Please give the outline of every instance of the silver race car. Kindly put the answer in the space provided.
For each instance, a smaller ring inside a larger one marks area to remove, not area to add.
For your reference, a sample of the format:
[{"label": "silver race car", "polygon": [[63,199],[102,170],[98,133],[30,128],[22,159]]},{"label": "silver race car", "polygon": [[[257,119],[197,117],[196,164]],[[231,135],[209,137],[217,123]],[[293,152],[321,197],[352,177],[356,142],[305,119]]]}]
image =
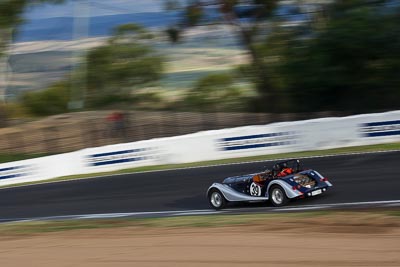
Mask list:
[{"label": "silver race car", "polygon": [[207,195],[210,205],[215,209],[221,209],[225,207],[228,202],[249,202],[270,201],[272,205],[278,207],[287,204],[290,199],[304,198],[319,195],[328,190],[332,185],[327,178],[323,176],[315,170],[309,169],[305,170],[301,169],[299,160],[289,160],[276,163],[272,168],[259,173],[230,177],[224,179],[222,183],[214,183],[207,189]]}]

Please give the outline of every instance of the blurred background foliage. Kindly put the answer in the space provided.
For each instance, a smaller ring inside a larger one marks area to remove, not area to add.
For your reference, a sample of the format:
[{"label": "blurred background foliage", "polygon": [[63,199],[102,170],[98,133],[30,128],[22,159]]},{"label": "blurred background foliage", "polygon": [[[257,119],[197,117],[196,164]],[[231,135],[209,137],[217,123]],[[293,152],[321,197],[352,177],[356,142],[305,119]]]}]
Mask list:
[{"label": "blurred background foliage", "polygon": [[242,111],[247,109],[248,107],[243,104],[246,103],[246,98],[248,98],[242,90],[235,85],[235,81],[233,76],[225,73],[219,74],[211,74],[204,77],[197,81],[193,88],[189,91],[187,96],[184,99],[183,104],[186,110],[196,110],[202,112],[207,112],[211,111],[218,112],[222,112],[227,110],[232,111]]},{"label": "blurred background foliage", "polygon": [[[35,115],[50,115],[69,111],[68,102],[77,89],[85,102],[85,109],[104,109],[110,107],[121,107],[133,109],[161,109],[212,112],[242,111],[279,113],[287,112],[344,111],[351,113],[360,113],[398,109],[400,101],[400,12],[399,5],[389,5],[397,1],[373,0],[291,1],[291,14],[280,15],[280,4],[289,1],[267,0],[242,1],[234,0],[213,1],[164,1],[166,9],[179,15],[178,23],[168,26],[164,33],[172,44],[185,43],[185,32],[199,26],[220,24],[229,25],[241,46],[249,56],[248,63],[231,72],[213,73],[202,77],[187,90],[171,100],[165,98],[160,81],[166,71],[165,64],[169,56],[156,48],[160,39],[138,24],[128,24],[117,27],[107,43],[92,49],[82,57],[80,64],[70,76],[41,91],[27,93],[20,98],[20,104]],[[46,1],[2,0],[0,4],[0,29],[2,33],[0,51],[4,51],[9,41],[4,33],[8,29],[17,27],[21,22],[21,14],[28,4]],[[239,84],[245,81],[255,88],[255,94],[249,95]],[[303,22],[290,24],[287,16],[304,16]],[[54,3],[63,1],[47,0]]]},{"label": "blurred background foliage", "polygon": [[30,113],[35,115],[42,116],[59,114],[68,112],[69,90],[69,84],[66,82],[59,82],[43,90],[39,91],[28,92],[23,95],[21,99],[22,106],[26,108]]},{"label": "blurred background foliage", "polygon": [[[186,8],[186,23],[181,24],[179,28],[182,32],[188,27],[205,22],[197,15],[203,13],[198,10],[205,10],[213,5],[218,5],[222,14],[221,19],[234,27],[244,48],[248,50],[251,59],[249,64],[237,69],[255,85],[258,93],[252,104],[243,104],[251,111],[274,112],[305,112],[329,110],[342,110],[353,113],[371,112],[381,110],[396,109],[400,107],[399,69],[400,57],[400,10],[398,5],[394,8],[389,7],[394,1],[339,0],[326,2],[320,6],[321,1],[292,1],[300,14],[307,13],[311,18],[307,22],[288,27],[284,22],[285,18],[279,17],[275,12],[280,1],[246,1],[257,8],[240,8],[241,1],[222,1],[206,2],[198,1]],[[312,11],[302,11],[308,5],[315,5]],[[177,32],[170,36],[172,41],[179,40]],[[195,6],[197,10],[195,15],[192,10]]]},{"label": "blurred background foliage", "polygon": [[153,37],[143,27],[133,24],[126,24],[115,29],[115,34],[109,40],[108,44],[95,48],[88,53],[86,59],[86,77],[81,77],[81,79],[87,79],[87,91],[86,96],[89,108],[100,108],[114,103],[134,101],[135,99],[133,90],[136,89],[151,86],[155,86],[160,79],[163,72],[163,57],[158,54],[147,42]]},{"label": "blurred background foliage", "polygon": [[[271,66],[280,81],[275,83],[282,93],[282,97],[289,96],[291,103],[288,108],[293,112],[331,110],[343,110],[362,113],[378,110],[393,109],[399,108],[400,92],[400,79],[399,75],[400,65],[400,21],[399,10],[392,12],[379,6],[367,5],[361,5],[361,1],[339,2],[331,7],[324,26],[312,31],[305,33],[301,31],[282,31],[275,35],[282,36],[269,36],[264,44],[266,52],[273,56],[279,56],[280,60],[274,62]],[[277,46],[281,46],[280,51],[275,54],[270,54]],[[274,38],[281,41],[276,42]]]},{"label": "blurred background foliage", "polygon": [[64,0],[1,0],[0,3],[0,57],[11,40],[12,36],[15,32],[17,28],[23,21],[21,16],[25,9],[30,5],[41,3],[62,3]]}]

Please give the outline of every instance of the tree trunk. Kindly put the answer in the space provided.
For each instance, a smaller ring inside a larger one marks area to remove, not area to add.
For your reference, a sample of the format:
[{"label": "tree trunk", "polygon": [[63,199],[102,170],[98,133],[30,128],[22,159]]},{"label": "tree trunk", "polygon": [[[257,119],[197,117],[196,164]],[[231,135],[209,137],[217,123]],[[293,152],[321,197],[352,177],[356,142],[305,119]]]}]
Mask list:
[{"label": "tree trunk", "polygon": [[12,34],[12,30],[10,29],[0,29],[0,103],[4,103],[6,101],[5,96],[6,98],[6,92],[8,85],[10,76],[10,70],[8,60],[8,55],[6,50],[9,45],[11,41]]},{"label": "tree trunk", "polygon": [[230,25],[234,26],[238,29],[239,37],[242,41],[243,44],[250,54],[252,63],[251,63],[255,70],[257,79],[258,80],[256,86],[258,92],[260,96],[260,103],[258,103],[256,109],[259,111],[277,112],[278,110],[276,95],[274,88],[270,84],[269,77],[269,73],[266,67],[254,46],[252,33],[248,30],[242,25],[240,23],[233,10],[225,15],[225,19]]}]

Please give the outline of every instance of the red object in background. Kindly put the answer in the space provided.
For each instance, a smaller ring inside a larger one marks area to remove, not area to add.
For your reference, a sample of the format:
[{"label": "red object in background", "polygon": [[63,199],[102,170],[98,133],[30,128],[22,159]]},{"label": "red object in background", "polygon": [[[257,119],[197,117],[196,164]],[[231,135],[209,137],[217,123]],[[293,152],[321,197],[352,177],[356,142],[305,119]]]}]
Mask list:
[{"label": "red object in background", "polygon": [[113,122],[117,121],[121,121],[123,118],[123,114],[120,112],[113,112],[113,113],[107,116],[107,121]]}]

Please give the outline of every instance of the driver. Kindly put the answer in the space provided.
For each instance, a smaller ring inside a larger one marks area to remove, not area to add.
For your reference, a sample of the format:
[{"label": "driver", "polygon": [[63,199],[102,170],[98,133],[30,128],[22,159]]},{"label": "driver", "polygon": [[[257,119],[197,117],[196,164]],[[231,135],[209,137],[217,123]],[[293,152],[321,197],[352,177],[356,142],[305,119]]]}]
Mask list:
[{"label": "driver", "polygon": [[288,167],[287,163],[285,161],[282,165],[280,172],[276,175],[279,177],[283,177],[294,173],[294,172],[293,168]]},{"label": "driver", "polygon": [[286,176],[291,174],[294,173],[293,169],[291,168],[285,168],[277,175],[280,177]]}]

